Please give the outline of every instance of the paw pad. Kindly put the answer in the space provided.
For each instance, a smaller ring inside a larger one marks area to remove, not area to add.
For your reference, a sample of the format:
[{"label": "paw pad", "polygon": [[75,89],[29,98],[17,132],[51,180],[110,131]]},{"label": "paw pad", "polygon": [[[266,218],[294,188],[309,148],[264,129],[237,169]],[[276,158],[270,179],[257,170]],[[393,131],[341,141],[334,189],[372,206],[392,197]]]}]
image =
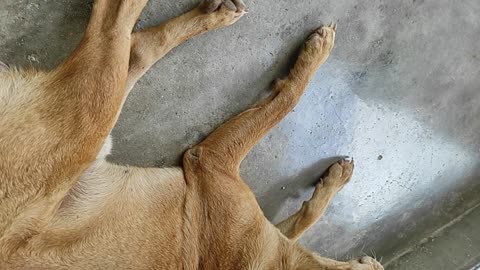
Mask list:
[{"label": "paw pad", "polygon": [[246,5],[244,4],[242,0],[202,0],[202,1],[199,6],[200,9],[205,13],[211,13],[220,9],[221,9],[223,5],[227,10],[234,11],[238,13],[242,13],[243,14],[248,12],[247,9]]}]

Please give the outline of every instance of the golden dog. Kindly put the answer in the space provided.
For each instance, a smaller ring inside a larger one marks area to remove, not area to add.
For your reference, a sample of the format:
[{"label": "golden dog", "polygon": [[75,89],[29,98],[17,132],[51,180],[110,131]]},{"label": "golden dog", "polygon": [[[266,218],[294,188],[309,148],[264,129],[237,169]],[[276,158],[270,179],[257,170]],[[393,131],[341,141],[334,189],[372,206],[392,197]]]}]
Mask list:
[{"label": "golden dog", "polygon": [[109,134],[116,121],[125,99],[137,80],[158,60],[181,42],[207,31],[235,23],[247,12],[242,0],[205,0],[195,9],[161,25],[132,34],[132,29],[147,0],[96,0],[82,41],[65,62],[52,71],[21,70],[0,66],[0,269],[306,269],[329,269],[376,270],[384,268],[370,256],[344,262],[326,259],[299,246],[296,241],[322,214],[332,198],[351,177],[353,162],[343,161],[333,164],[317,185],[313,196],[297,213],[275,226],[265,218],[251,191],[239,176],[239,164],[250,149],[295,106],[316,69],[326,60],[333,47],[336,29],[334,24],[320,28],[309,37],[288,77],[275,82],[270,97],[224,124],[199,144],[188,150],[184,155],[183,168],[149,169],[125,167],[108,163],[105,159],[110,150]]}]

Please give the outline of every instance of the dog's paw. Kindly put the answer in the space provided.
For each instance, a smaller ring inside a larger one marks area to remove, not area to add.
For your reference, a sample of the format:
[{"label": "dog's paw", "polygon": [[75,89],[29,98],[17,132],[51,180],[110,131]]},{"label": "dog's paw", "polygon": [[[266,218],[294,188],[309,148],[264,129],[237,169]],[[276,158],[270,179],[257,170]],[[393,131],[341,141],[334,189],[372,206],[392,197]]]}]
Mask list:
[{"label": "dog's paw", "polygon": [[354,163],[353,159],[349,161],[344,159],[330,166],[326,173],[323,175],[319,184],[323,186],[323,187],[332,188],[339,190],[349,181],[353,173]]},{"label": "dog's paw", "polygon": [[335,36],[337,28],[336,23],[332,23],[328,26],[323,26],[316,30],[310,35],[305,44],[302,54],[307,56],[308,58],[312,58],[322,64],[328,57],[334,46]]},{"label": "dog's paw", "polygon": [[202,1],[199,6],[199,7],[203,12],[207,13],[211,13],[215,11],[220,9],[223,4],[227,9],[231,11],[242,12],[246,12],[247,8],[245,4],[244,4],[242,0],[202,0]]},{"label": "dog's paw", "polygon": [[384,270],[384,267],[377,261],[373,258],[368,256],[363,256],[365,257],[360,257],[360,258],[349,261],[350,266],[349,270]]},{"label": "dog's paw", "polygon": [[248,12],[248,8],[243,2],[242,0],[202,0],[199,6],[199,8],[202,13],[215,15],[214,23],[219,24],[215,27],[226,26],[231,25],[240,19],[244,15]]}]

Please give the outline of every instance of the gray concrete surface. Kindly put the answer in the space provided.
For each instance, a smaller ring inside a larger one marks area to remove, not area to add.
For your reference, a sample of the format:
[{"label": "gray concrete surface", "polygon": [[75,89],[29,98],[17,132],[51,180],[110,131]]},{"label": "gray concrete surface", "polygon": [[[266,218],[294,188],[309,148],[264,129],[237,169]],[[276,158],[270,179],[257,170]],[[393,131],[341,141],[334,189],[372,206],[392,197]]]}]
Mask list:
[{"label": "gray concrete surface", "polygon": [[[271,80],[284,74],[304,38],[316,27],[333,20],[339,23],[336,47],[327,63],[316,73],[299,105],[286,119],[255,147],[242,165],[242,175],[254,191],[265,214],[271,221],[278,221],[295,211],[311,193],[313,184],[335,156],[346,155],[356,157],[356,169],[353,179],[337,196],[323,219],[310,230],[302,240],[305,245],[331,257],[338,258],[374,253],[385,262],[399,254],[480,201],[479,163],[480,141],[478,113],[480,109],[480,19],[480,2],[476,0],[456,2],[445,0],[374,1],[274,0],[249,0],[250,13],[234,26],[213,32],[187,42],[170,53],[141,80],[130,97],[113,133],[115,142],[112,160],[126,164],[144,166],[169,166],[179,164],[179,157],[186,148],[202,139],[215,127],[230,117],[246,108],[264,94]],[[80,38],[88,17],[90,2],[78,0],[1,0],[0,5],[0,59],[6,63],[49,68],[60,62],[74,47]],[[139,23],[139,27],[157,24],[196,5],[196,0],[169,1],[151,0]]]},{"label": "gray concrete surface", "polygon": [[428,270],[432,269],[441,270],[476,270],[480,269],[480,235],[478,232],[480,221],[480,208],[478,205],[439,230],[429,237],[422,240],[421,244],[414,247],[408,253],[391,263],[388,267],[389,270]]}]

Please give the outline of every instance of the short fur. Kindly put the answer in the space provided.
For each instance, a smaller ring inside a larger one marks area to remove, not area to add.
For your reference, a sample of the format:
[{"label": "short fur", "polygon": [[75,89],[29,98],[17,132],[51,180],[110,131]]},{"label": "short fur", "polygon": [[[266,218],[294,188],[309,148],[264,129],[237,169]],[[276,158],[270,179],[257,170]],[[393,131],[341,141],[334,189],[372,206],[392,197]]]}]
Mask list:
[{"label": "short fur", "polygon": [[148,0],[95,0],[89,23],[81,43],[65,62],[52,71],[18,70],[0,64],[0,269],[333,269],[376,270],[384,268],[372,258],[365,257],[347,262],[339,262],[324,258],[301,247],[295,241],[318,220],[335,194],[351,177],[354,162],[341,161],[331,166],[328,172],[319,182],[311,199],[305,203],[297,213],[276,226],[267,221],[258,205],[252,192],[239,176],[239,165],[249,150],[296,105],[308,82],[316,70],[327,58],[333,47],[336,25],[321,27],[309,37],[288,77],[275,82],[270,97],[222,125],[202,142],[185,153],[183,167],[166,169],[123,167],[105,161],[112,145],[108,136],[118,116],[125,99],[137,80],[158,60],[181,42],[207,31],[232,24],[247,12],[242,0],[204,0],[199,7],[161,25],[132,34],[133,25]]}]

